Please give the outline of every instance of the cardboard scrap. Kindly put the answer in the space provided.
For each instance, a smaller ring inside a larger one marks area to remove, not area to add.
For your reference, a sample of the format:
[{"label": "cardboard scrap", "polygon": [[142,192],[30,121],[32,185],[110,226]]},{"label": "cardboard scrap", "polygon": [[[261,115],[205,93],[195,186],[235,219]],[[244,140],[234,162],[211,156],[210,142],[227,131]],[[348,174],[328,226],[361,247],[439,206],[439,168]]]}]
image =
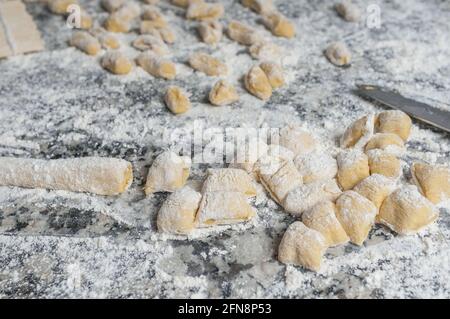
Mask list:
[{"label": "cardboard scrap", "polygon": [[8,56],[31,52],[41,51],[45,48],[39,32],[31,16],[26,10],[25,5],[19,0],[0,0],[0,58],[8,57]]}]

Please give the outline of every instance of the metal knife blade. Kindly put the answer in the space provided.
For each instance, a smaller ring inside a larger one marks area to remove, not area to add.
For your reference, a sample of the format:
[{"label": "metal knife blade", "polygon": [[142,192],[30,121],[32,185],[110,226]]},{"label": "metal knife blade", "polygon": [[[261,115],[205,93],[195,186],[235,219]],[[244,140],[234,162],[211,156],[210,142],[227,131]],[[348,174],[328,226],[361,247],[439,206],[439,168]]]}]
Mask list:
[{"label": "metal knife blade", "polygon": [[391,90],[372,85],[358,85],[357,93],[363,97],[375,100],[391,108],[398,109],[417,119],[441,129],[447,132],[450,132],[450,112],[435,108],[427,104],[407,98],[398,93]]}]

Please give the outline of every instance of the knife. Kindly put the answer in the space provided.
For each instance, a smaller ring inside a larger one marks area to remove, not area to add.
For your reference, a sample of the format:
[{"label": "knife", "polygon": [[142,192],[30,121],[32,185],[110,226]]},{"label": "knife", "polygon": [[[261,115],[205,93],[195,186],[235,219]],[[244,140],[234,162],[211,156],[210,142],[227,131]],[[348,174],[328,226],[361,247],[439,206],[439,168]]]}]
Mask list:
[{"label": "knife", "polygon": [[391,108],[400,110],[421,121],[434,126],[450,133],[450,112],[445,111],[431,106],[430,105],[407,98],[396,92],[391,90],[373,85],[358,85],[357,88],[356,93],[363,97],[376,101]]}]

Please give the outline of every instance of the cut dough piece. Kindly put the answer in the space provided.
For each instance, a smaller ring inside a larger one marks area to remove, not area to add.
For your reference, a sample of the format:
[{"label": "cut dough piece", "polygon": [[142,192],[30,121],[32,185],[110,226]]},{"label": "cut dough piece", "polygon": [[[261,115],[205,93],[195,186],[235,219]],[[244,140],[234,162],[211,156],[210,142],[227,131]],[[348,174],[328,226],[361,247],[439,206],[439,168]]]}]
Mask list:
[{"label": "cut dough piece", "polygon": [[29,188],[40,188],[78,192],[87,192],[100,195],[117,195],[127,190],[133,179],[132,165],[128,161],[112,158],[92,157],[50,160],[29,159],[25,159],[5,157],[0,157],[0,185],[5,186],[13,186]]},{"label": "cut dough piece", "polygon": [[274,35],[279,37],[292,38],[295,36],[295,27],[293,23],[281,13],[276,11],[271,11],[263,14],[263,23],[272,33]]},{"label": "cut dough piece", "polygon": [[350,51],[346,45],[344,43],[340,42],[335,42],[331,44],[330,44],[325,51],[325,55],[329,60],[331,63],[337,66],[345,66],[350,64],[351,59],[351,55]]},{"label": "cut dough piece", "polygon": [[278,64],[271,62],[264,62],[260,64],[260,68],[263,70],[267,77],[271,86],[272,86],[272,89],[276,89],[282,87],[285,83],[284,74],[282,67]]},{"label": "cut dough piece", "polygon": [[[295,167],[292,161],[284,161],[278,158],[271,158],[268,162],[264,162],[269,166],[259,166],[258,173],[260,180],[263,185],[277,203],[281,204],[288,193],[302,184],[302,178]],[[260,164],[266,160],[262,160]]]},{"label": "cut dough piece", "polygon": [[244,170],[248,173],[254,172],[255,164],[258,160],[260,158],[266,155],[268,150],[268,146],[262,139],[254,137],[255,138],[250,138],[248,142],[243,145],[238,145],[236,152],[236,157],[234,158],[234,162],[230,164],[230,167],[235,168],[239,168]]},{"label": "cut dough piece", "polygon": [[101,0],[101,4],[102,8],[106,10],[107,12],[111,13],[118,10],[125,2],[125,0]]},{"label": "cut dough piece", "polygon": [[159,32],[161,37],[164,41],[166,43],[171,44],[175,43],[176,39],[176,35],[174,31],[169,27],[165,27],[158,29]]},{"label": "cut dough piece", "polygon": [[170,86],[166,92],[165,99],[165,103],[171,112],[175,114],[179,114],[187,112],[191,108],[191,104],[189,99],[189,95],[185,92],[180,87],[174,86]]},{"label": "cut dough piece", "polygon": [[102,67],[114,74],[122,75],[127,74],[132,70],[133,66],[132,62],[122,53],[118,51],[108,51],[102,58],[101,63]]},{"label": "cut dough piece", "polygon": [[166,55],[170,53],[170,51],[166,44],[159,38],[155,36],[148,34],[144,34],[146,35],[141,35],[136,38],[132,43],[133,47],[134,47],[139,50],[143,51],[150,50],[158,55],[162,55],[160,56]]},{"label": "cut dough piece", "polygon": [[389,194],[395,190],[396,186],[394,181],[382,175],[377,174],[373,174],[365,179],[355,186],[353,190],[363,196],[370,200],[377,208],[379,210],[383,202]]},{"label": "cut dough piece", "polygon": [[262,41],[260,42],[254,43],[254,44],[250,46],[249,51],[250,54],[253,58],[264,61],[270,61],[272,62],[280,60],[282,53],[282,49],[274,43],[266,41]]},{"label": "cut dough piece", "polygon": [[302,221],[306,226],[319,232],[323,235],[326,241],[328,247],[340,245],[345,243],[349,241],[349,238],[342,226],[339,222],[336,216],[336,208],[334,203],[330,201],[323,201],[313,206],[310,210],[306,211],[302,216]]},{"label": "cut dough piece", "polygon": [[217,21],[204,21],[199,24],[198,29],[199,34],[203,42],[207,43],[208,44],[217,44],[221,40],[223,32],[223,28],[221,23]]},{"label": "cut dough piece", "polygon": [[218,191],[235,192],[240,192],[244,194],[249,197],[256,196],[256,189],[250,176],[247,172],[241,169],[227,168],[221,169],[209,169],[207,177],[205,181],[202,189],[202,193],[214,192]]},{"label": "cut dough piece", "polygon": [[149,22],[153,27],[157,28],[161,28],[166,27],[168,23],[163,15],[157,7],[153,5],[148,5],[144,6],[141,15],[141,17],[145,22]]},{"label": "cut dough piece", "polygon": [[349,22],[356,22],[360,21],[361,17],[361,13],[358,7],[352,3],[350,2],[352,1],[345,0],[335,6],[336,10],[341,17],[345,20]]},{"label": "cut dough piece", "polygon": [[158,213],[157,220],[157,226],[159,231],[161,232],[177,234],[188,234],[195,229],[195,218],[202,197],[201,194],[195,191],[189,187],[185,186],[169,195],[165,202],[162,205]]},{"label": "cut dough piece", "polygon": [[289,161],[293,161],[295,156],[295,154],[290,150],[280,145],[274,144],[269,144],[268,147],[267,154],[270,156],[281,158],[282,160]]},{"label": "cut dough piece", "polygon": [[320,151],[314,151],[308,154],[297,156],[294,160],[295,165],[300,174],[303,178],[303,183],[309,183],[322,180],[326,180],[333,179],[336,177],[338,169],[336,160],[330,155],[324,152]]},{"label": "cut dough piece", "polygon": [[92,27],[93,23],[93,19],[92,18],[85,10],[81,10],[80,13],[80,24],[79,28],[81,29],[88,30]]},{"label": "cut dough piece", "polygon": [[142,53],[137,57],[137,61],[138,65],[142,67],[146,71],[150,74],[156,77],[159,77],[171,80],[175,78],[176,74],[176,68],[174,63],[169,60],[164,59],[159,56],[151,51],[147,51]]},{"label": "cut dough piece", "polygon": [[336,214],[337,218],[350,238],[351,242],[357,245],[361,246],[368,236],[369,232],[375,221],[375,218],[377,214],[377,208],[371,201],[359,194],[353,191],[346,191],[337,199],[336,206]]},{"label": "cut dough piece", "polygon": [[179,7],[186,8],[192,3],[198,2],[202,2],[205,0],[171,0],[170,2],[174,5]]},{"label": "cut dough piece", "polygon": [[132,20],[138,17],[141,13],[140,6],[133,2],[127,2],[116,11],[109,15],[107,19],[105,20],[104,25],[105,29],[111,32],[115,32],[120,33],[129,32],[131,28],[131,24]]},{"label": "cut dough piece", "polygon": [[223,16],[224,12],[224,8],[223,4],[219,3],[208,3],[201,1],[196,1],[190,3],[187,9],[186,14],[186,19],[205,20],[215,20],[219,19]]},{"label": "cut dough piece", "polygon": [[101,46],[98,40],[86,31],[77,31],[72,34],[72,36],[70,40],[70,45],[75,47],[80,50],[89,55],[96,55],[101,50]]},{"label": "cut dough piece", "polygon": [[196,70],[204,73],[210,76],[215,76],[226,75],[228,71],[227,66],[223,62],[216,58],[208,54],[198,52],[191,55],[189,59],[189,63],[192,68]]},{"label": "cut dough piece", "polygon": [[144,190],[147,195],[157,192],[172,192],[183,187],[189,176],[191,164],[191,159],[186,156],[180,156],[170,151],[165,151],[156,157],[149,170],[146,183]]},{"label": "cut dough piece", "polygon": [[308,132],[298,127],[294,126],[288,126],[281,129],[280,132],[278,144],[283,146],[293,151],[295,155],[304,155],[310,153],[316,149],[317,143],[314,137]]},{"label": "cut dough piece", "polygon": [[321,266],[323,256],[327,248],[327,244],[325,239],[320,232],[307,227],[301,222],[295,222],[290,225],[283,236],[278,249],[278,260],[283,263],[288,264],[292,264],[305,267],[310,270],[319,271]]},{"label": "cut dough piece", "polygon": [[239,97],[235,88],[231,84],[224,80],[220,80],[215,83],[211,90],[209,94],[209,100],[213,105],[220,106],[227,105],[237,101]]},{"label": "cut dough piece", "polygon": [[220,192],[210,192],[204,194],[197,214],[196,221],[199,227],[208,227],[223,224],[230,224],[242,222],[249,220],[255,216],[255,210],[248,204],[246,195],[240,192]]},{"label": "cut dough piece", "polygon": [[357,149],[349,149],[338,154],[337,158],[338,168],[337,178],[339,183],[344,190],[350,190],[357,184],[364,179],[370,175],[370,171],[369,167],[368,158],[366,154],[361,151]]},{"label": "cut dough piece", "polygon": [[371,115],[367,115],[357,120],[348,127],[341,138],[340,142],[341,148],[349,148],[354,147],[359,148],[363,148],[371,138],[373,136],[375,120],[375,117],[372,113]]},{"label": "cut dough piece", "polygon": [[262,14],[266,12],[274,11],[274,9],[275,9],[273,5],[272,0],[241,0],[242,5],[249,8],[259,14]]},{"label": "cut dough piece", "polygon": [[291,190],[286,196],[282,205],[286,211],[295,216],[300,216],[304,212],[310,209],[318,203],[325,200],[334,201],[342,192],[335,180],[330,180],[328,181],[320,181],[299,186]]},{"label": "cut dough piece", "polygon": [[389,195],[383,203],[378,217],[378,221],[387,226],[396,232],[403,235],[414,234],[437,219],[438,215],[437,211],[431,202],[420,194],[416,186],[408,185],[395,191]]},{"label": "cut dough piece", "polygon": [[68,13],[67,10],[70,5],[77,5],[79,1],[75,0],[49,0],[47,3],[50,11],[55,14],[61,15],[65,15]]},{"label": "cut dough piece", "polygon": [[120,43],[114,35],[110,34],[104,29],[100,27],[95,28],[89,31],[93,36],[97,38],[102,47],[106,49],[117,49],[120,47]]},{"label": "cut dough piece", "polygon": [[380,174],[390,178],[396,179],[400,176],[402,172],[400,160],[394,155],[393,155],[381,150],[375,149],[376,150],[371,150],[367,152],[369,160],[370,174]]},{"label": "cut dough piece", "polygon": [[429,200],[435,204],[437,204],[443,201],[450,199],[450,168],[445,166],[439,165],[430,165],[423,163],[414,163],[411,168],[411,172],[414,182],[417,186],[423,195]]},{"label": "cut dough piece", "polygon": [[402,140],[406,142],[409,137],[412,125],[411,118],[405,113],[401,111],[397,110],[388,110],[378,114],[376,122],[376,131],[382,133],[390,133],[398,135]]},{"label": "cut dough piece", "polygon": [[272,87],[268,78],[264,71],[258,66],[253,66],[244,77],[244,83],[247,90],[253,95],[258,98],[262,100],[267,100],[271,97],[272,93]]},{"label": "cut dough piece", "polygon": [[389,133],[377,133],[371,138],[365,147],[365,151],[367,152],[374,149],[380,149],[391,154],[400,156],[406,151],[403,140],[399,136],[395,134]]},{"label": "cut dough piece", "polygon": [[232,20],[228,25],[227,30],[227,34],[229,38],[241,44],[246,45],[252,45],[262,41],[262,37],[258,31],[248,25],[235,20]]}]

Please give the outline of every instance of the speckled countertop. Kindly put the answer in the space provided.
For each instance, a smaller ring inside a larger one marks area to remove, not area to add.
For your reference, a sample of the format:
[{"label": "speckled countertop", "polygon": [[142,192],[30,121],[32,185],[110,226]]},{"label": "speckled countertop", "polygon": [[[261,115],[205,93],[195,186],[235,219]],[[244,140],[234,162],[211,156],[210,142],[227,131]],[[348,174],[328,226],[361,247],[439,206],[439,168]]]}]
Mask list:
[{"label": "speckled countertop", "polygon": [[[0,61],[0,156],[55,158],[94,155],[120,157],[133,162],[135,178],[129,191],[116,199],[58,191],[34,190],[0,187],[0,297],[193,297],[312,297],[317,298],[450,297],[450,211],[448,205],[440,207],[440,220],[416,236],[400,237],[382,227],[375,226],[363,247],[348,245],[327,250],[322,271],[316,274],[297,267],[286,267],[276,261],[276,249],[286,227],[294,220],[265,195],[261,188],[254,205],[259,214],[251,223],[198,233],[188,239],[161,235],[156,232],[154,223],[157,211],[166,195],[161,193],[146,199],[142,191],[145,175],[152,159],[168,145],[161,133],[176,128],[191,130],[196,119],[208,127],[280,127],[290,122],[305,125],[332,149],[335,140],[352,120],[368,112],[382,109],[353,95],[354,83],[370,83],[396,88],[405,94],[450,111],[450,2],[437,0],[373,1],[381,10],[381,29],[369,29],[363,24],[350,24],[341,20],[334,12],[330,1],[278,1],[278,8],[295,22],[299,35],[293,40],[273,39],[289,53],[283,62],[287,71],[288,85],[274,93],[270,101],[264,103],[245,93],[239,79],[253,62],[243,47],[226,39],[214,50],[197,41],[194,22],[185,22],[182,11],[161,0],[161,6],[180,38],[171,50],[179,71],[176,83],[184,87],[192,94],[193,108],[189,113],[176,117],[169,113],[161,101],[168,82],[154,78],[139,69],[124,77],[112,76],[100,68],[98,60],[66,46],[70,32],[61,17],[50,15],[40,3],[26,4],[43,35],[47,51]],[[190,52],[203,49],[213,52],[233,67],[229,78],[239,86],[241,100],[231,106],[215,108],[204,101],[212,79],[192,71],[184,64]],[[404,161],[406,181],[409,164],[415,159],[448,164],[450,157],[450,136],[416,122]],[[327,44],[338,39],[344,40],[353,51],[354,59],[351,68],[343,69],[330,65],[321,53]],[[256,15],[243,7],[236,1],[223,1],[226,9],[225,20],[243,19],[263,30]],[[106,16],[95,1],[80,1],[100,20]],[[200,180],[209,164],[195,164],[190,179]],[[134,36],[125,36],[120,38],[125,46]],[[125,47],[126,52],[131,56],[136,53]]]}]

